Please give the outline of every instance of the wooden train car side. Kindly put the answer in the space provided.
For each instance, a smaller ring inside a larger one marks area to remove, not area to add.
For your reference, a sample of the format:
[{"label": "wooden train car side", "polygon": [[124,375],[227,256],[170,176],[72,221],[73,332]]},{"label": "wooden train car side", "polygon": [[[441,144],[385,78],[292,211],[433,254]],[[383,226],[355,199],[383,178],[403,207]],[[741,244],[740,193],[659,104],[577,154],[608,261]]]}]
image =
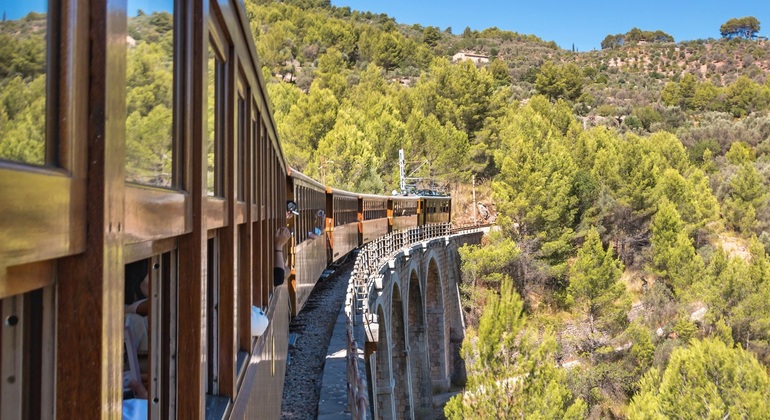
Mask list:
[{"label": "wooden train car side", "polygon": [[391,226],[388,216],[389,196],[366,195],[362,194],[359,197],[360,206],[359,210],[361,223],[361,246],[373,240],[385,235],[391,231]]},{"label": "wooden train car side", "polygon": [[345,191],[327,187],[327,212],[332,215],[332,219],[329,233],[331,250],[331,263],[339,260],[360,245],[359,206],[359,199],[357,194]]},{"label": "wooden train car side", "polygon": [[415,196],[393,196],[391,199],[391,206],[392,230],[395,231],[416,227],[418,225],[419,197]]},{"label": "wooden train car side", "polygon": [[289,219],[289,226],[293,230],[294,244],[293,252],[294,258],[290,288],[290,292],[292,296],[292,311],[295,316],[303,306],[313,288],[330,261],[330,242],[327,234],[326,201],[326,188],[320,183],[290,168],[287,188],[288,198],[297,202],[299,214]]},{"label": "wooden train car side", "polygon": [[446,223],[451,222],[451,199],[447,196],[424,196],[420,198],[419,225],[442,223]]}]

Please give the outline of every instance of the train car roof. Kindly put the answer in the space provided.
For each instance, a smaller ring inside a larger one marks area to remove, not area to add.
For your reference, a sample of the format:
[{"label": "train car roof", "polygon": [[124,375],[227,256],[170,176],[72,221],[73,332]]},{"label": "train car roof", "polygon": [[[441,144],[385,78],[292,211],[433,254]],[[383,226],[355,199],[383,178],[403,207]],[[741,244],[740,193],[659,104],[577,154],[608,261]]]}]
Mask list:
[{"label": "train car roof", "polygon": [[430,195],[395,195],[390,198],[404,200],[415,200],[423,198],[428,199],[451,199],[451,196],[447,195],[446,196]]},{"label": "train car roof", "polygon": [[383,200],[387,200],[391,198],[390,196],[373,194],[358,194],[359,197],[363,199],[370,199]]},{"label": "train car roof", "polygon": [[392,199],[398,201],[415,201],[419,200],[420,196],[409,195],[411,196],[398,195],[394,195],[389,197]]},{"label": "train car roof", "polygon": [[327,193],[332,193],[335,195],[342,196],[346,196],[358,198],[360,194],[340,189],[329,187],[331,186],[326,186],[326,189]]},{"label": "train car roof", "polygon": [[292,178],[300,180],[306,183],[310,184],[315,187],[322,191],[326,191],[326,186],[320,182],[302,173],[291,167],[288,167],[287,171],[287,175]]}]

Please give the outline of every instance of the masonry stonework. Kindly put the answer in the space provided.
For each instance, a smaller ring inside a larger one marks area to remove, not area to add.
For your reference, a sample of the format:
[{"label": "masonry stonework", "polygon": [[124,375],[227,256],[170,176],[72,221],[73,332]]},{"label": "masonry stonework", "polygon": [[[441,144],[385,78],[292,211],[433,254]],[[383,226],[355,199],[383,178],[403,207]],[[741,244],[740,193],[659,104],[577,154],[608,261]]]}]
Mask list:
[{"label": "masonry stonework", "polygon": [[374,353],[375,367],[369,366],[371,381],[376,388],[370,394],[374,400],[371,404],[377,419],[407,419],[424,418],[431,408],[433,395],[444,392],[452,386],[462,386],[465,382],[465,368],[459,352],[464,336],[464,323],[459,295],[459,285],[461,281],[459,247],[465,244],[479,244],[484,233],[475,232],[444,237],[425,241],[399,252],[380,269],[381,284],[369,291],[378,315],[368,322],[377,324],[376,343],[367,344],[368,347],[376,349]]}]

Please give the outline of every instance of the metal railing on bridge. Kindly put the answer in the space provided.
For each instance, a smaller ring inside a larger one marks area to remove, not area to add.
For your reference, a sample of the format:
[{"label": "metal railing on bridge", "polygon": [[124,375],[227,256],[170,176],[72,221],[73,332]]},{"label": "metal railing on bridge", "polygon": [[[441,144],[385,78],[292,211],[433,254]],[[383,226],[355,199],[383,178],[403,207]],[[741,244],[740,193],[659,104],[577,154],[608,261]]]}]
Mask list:
[{"label": "metal railing on bridge", "polygon": [[364,369],[359,364],[359,354],[361,350],[355,338],[355,331],[356,319],[359,314],[366,316],[368,309],[366,302],[369,291],[378,277],[379,268],[401,251],[413,245],[424,241],[456,234],[480,230],[490,225],[471,224],[455,226],[448,223],[421,226],[390,233],[379,238],[367,244],[359,252],[349,282],[345,306],[347,318],[347,382],[348,404],[352,420],[368,418],[367,386]]}]

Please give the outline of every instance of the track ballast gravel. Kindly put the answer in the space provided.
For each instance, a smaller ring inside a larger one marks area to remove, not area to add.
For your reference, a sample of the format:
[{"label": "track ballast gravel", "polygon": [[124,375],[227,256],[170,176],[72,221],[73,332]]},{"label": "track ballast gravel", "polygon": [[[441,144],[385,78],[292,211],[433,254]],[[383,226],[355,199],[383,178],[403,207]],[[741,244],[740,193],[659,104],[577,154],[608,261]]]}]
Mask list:
[{"label": "track ballast gravel", "polygon": [[289,363],[287,368],[283,393],[281,415],[282,419],[316,419],[326,356],[333,329],[340,310],[345,298],[348,282],[353,265],[352,260],[338,268],[334,274],[317,283],[302,310],[290,323],[289,333],[297,334],[297,339],[294,347],[289,349]]}]

